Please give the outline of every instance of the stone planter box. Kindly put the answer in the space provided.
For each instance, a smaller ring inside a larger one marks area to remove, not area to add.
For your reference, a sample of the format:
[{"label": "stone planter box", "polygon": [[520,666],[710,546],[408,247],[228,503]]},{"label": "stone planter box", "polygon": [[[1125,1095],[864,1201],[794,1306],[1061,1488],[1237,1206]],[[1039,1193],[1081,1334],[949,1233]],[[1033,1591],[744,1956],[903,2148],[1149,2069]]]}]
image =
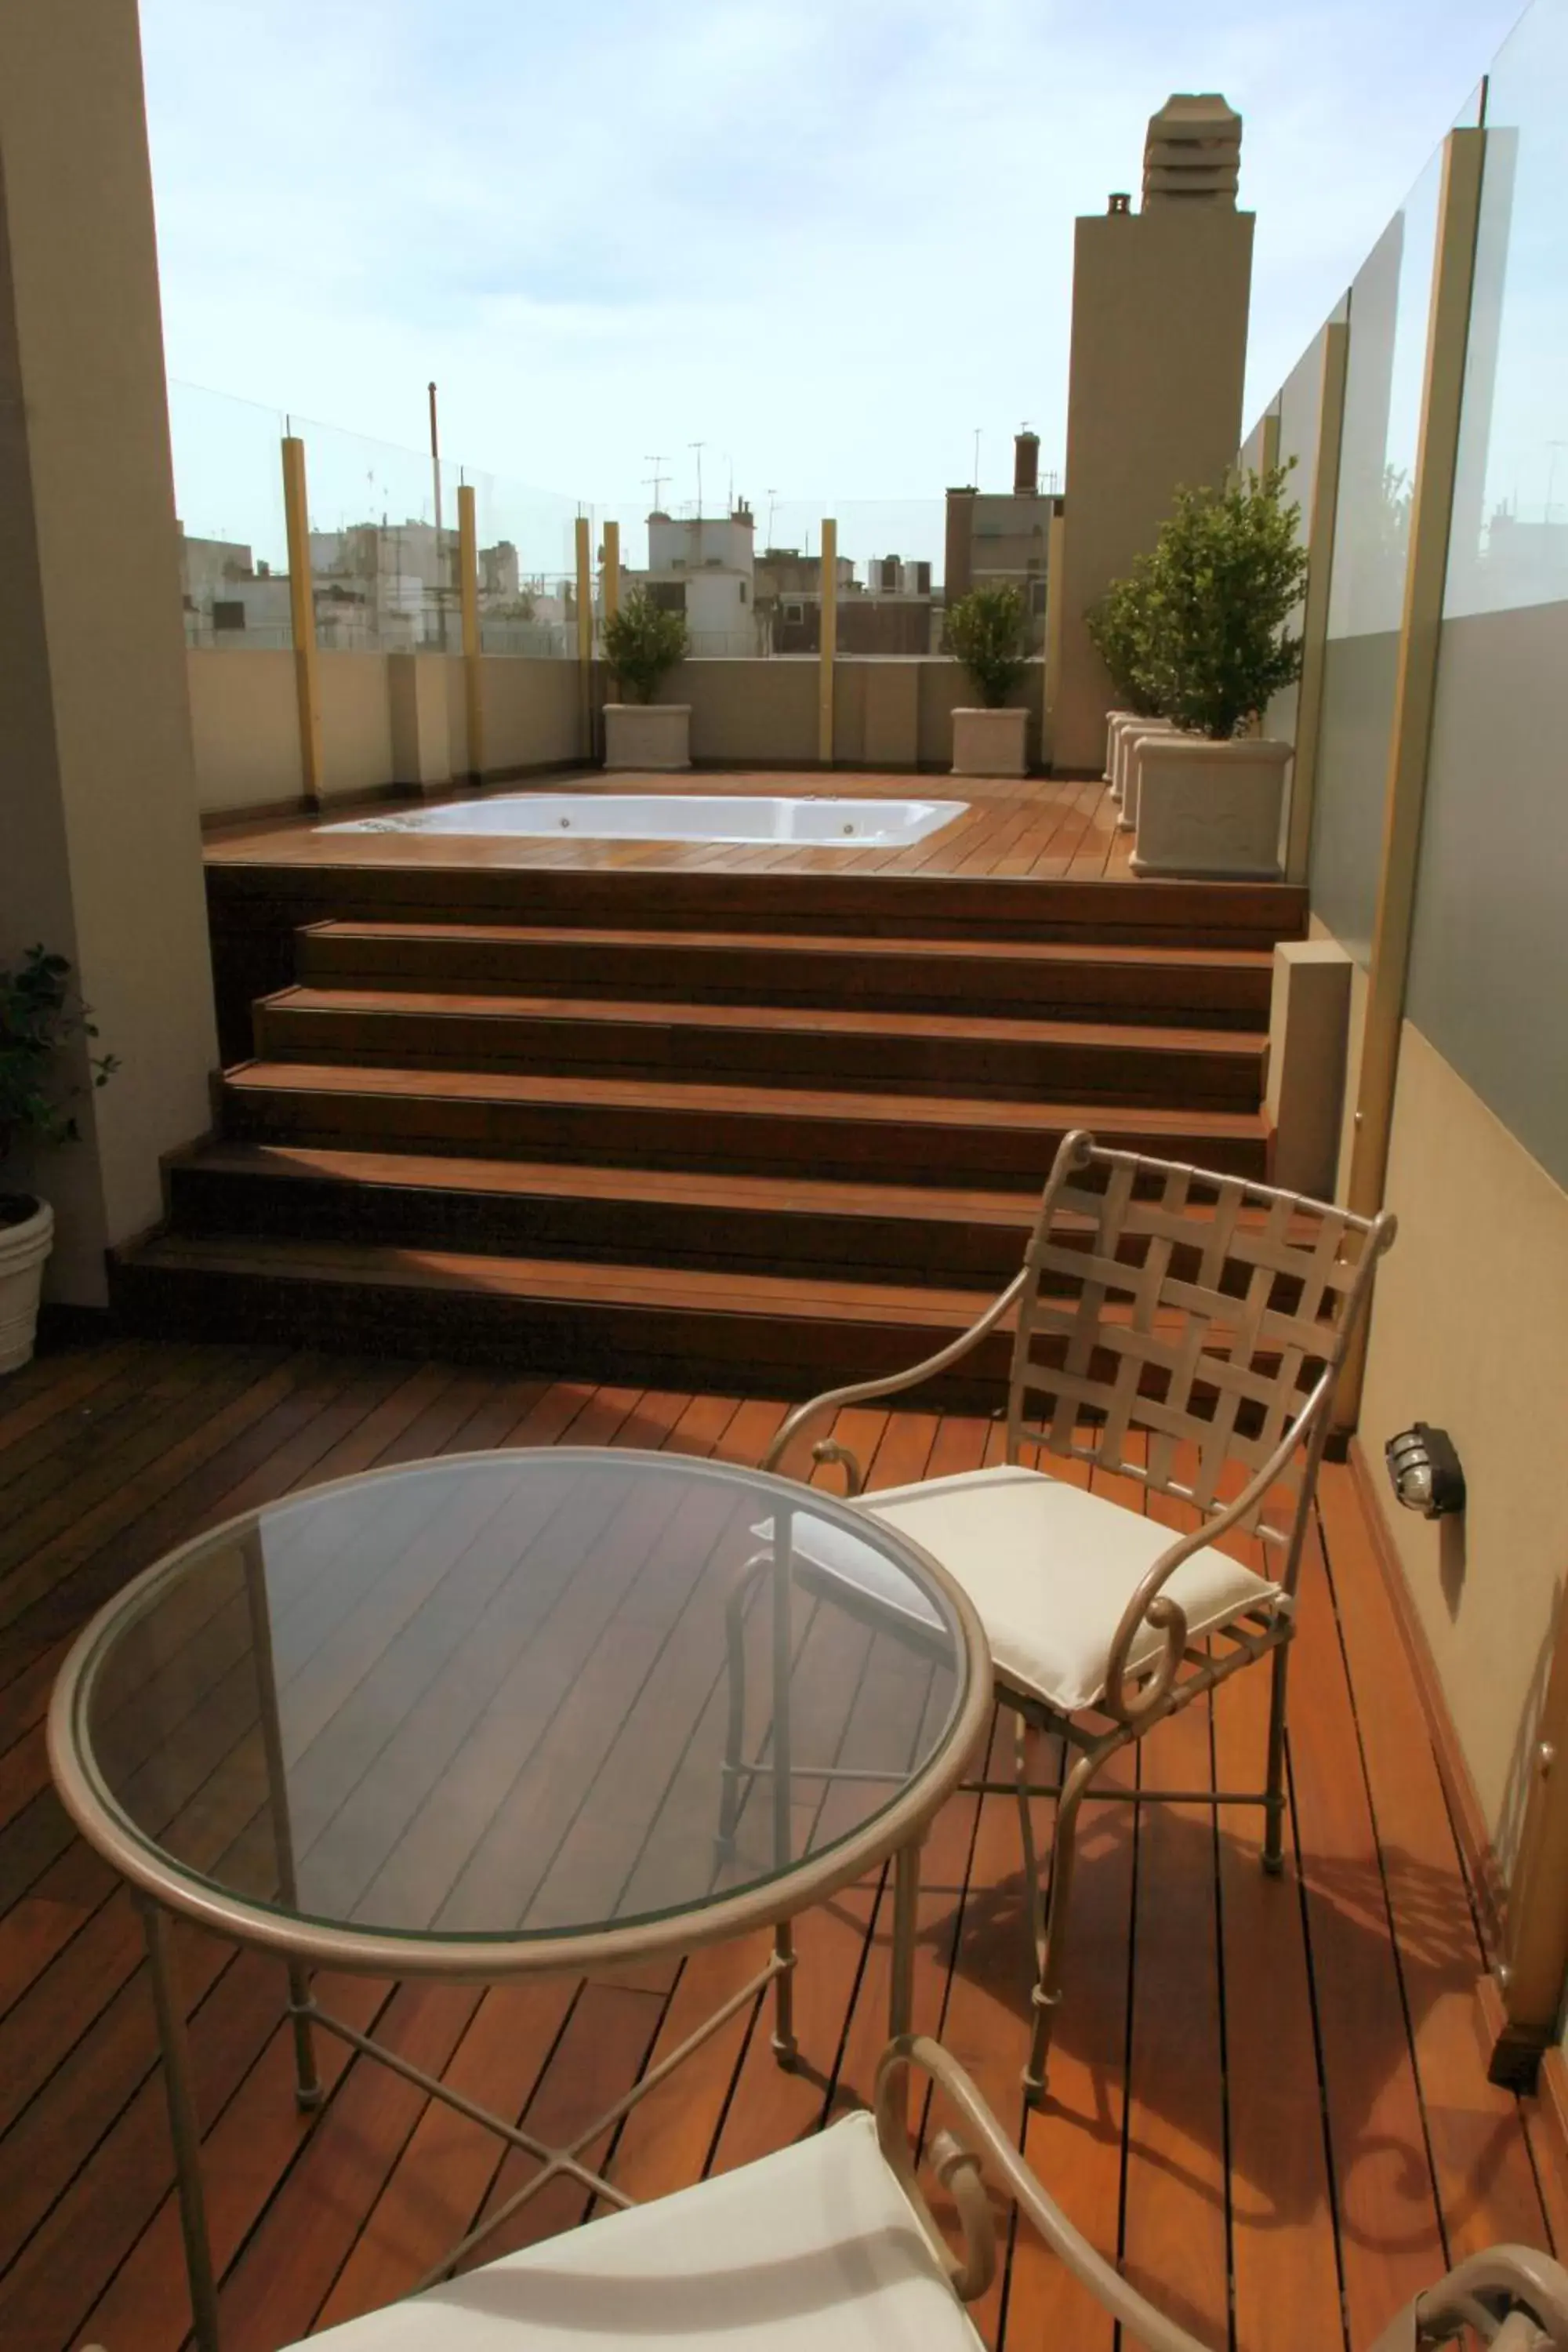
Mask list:
[{"label": "stone planter box", "polygon": [[1112,793],[1120,804],[1119,829],[1131,830],[1136,826],[1139,804],[1140,773],[1139,762],[1142,746],[1151,737],[1161,737],[1176,731],[1169,719],[1143,717],[1122,726],[1118,747],[1118,772]]},{"label": "stone planter box", "polygon": [[33,1354],[43,1271],[53,1240],[53,1215],[47,1202],[34,1202],[30,1213],[14,1223],[0,1223],[0,1374],[22,1367]]},{"label": "stone planter box", "polygon": [[1131,862],[1134,873],[1151,876],[1273,880],[1280,877],[1279,845],[1286,774],[1293,752],[1290,744],[1262,738],[1239,738],[1223,742],[1174,731],[1141,739],[1136,845]]},{"label": "stone planter box", "polygon": [[1026,736],[1029,711],[1023,708],[959,708],[952,710],[953,741],[952,774],[1022,778],[1027,773]]},{"label": "stone planter box", "polygon": [[604,709],[605,734],[605,769],[657,772],[684,772],[690,768],[689,738],[690,705],[681,704],[607,703]]},{"label": "stone planter box", "polygon": [[1119,726],[1135,715],[1124,710],[1115,709],[1107,712],[1107,735],[1104,768],[1101,780],[1108,784],[1113,783],[1114,778],[1116,745]]}]

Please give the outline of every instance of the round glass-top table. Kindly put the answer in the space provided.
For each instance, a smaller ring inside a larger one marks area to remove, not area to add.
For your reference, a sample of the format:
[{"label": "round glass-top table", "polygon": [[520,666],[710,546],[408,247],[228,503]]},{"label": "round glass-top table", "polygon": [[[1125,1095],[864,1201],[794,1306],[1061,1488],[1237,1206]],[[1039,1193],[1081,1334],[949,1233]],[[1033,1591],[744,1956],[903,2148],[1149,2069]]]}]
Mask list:
[{"label": "round glass-top table", "polygon": [[[168,1911],[278,1953],[288,1962],[300,2105],[320,2100],[313,2032],[325,2029],[415,2079],[537,2158],[542,2168],[486,2230],[563,2170],[624,2204],[625,2196],[580,2160],[582,2147],[768,1983],[780,2061],[793,2061],[791,1916],[894,1856],[891,2030],[909,2031],[919,1846],[931,1816],[959,1780],[990,1707],[991,1665],[979,1620],[952,1579],[904,1536],[815,1490],[765,1474],[667,1454],[566,1447],[445,1457],[311,1488],[195,1538],[130,1585],[88,1625],[62,1667],[49,1717],[50,1757],[60,1795],[83,1834],[132,1884],[144,1915],[177,2164],[197,2339],[207,2352],[218,2336],[180,1997],[169,1969]],[[676,1953],[765,1924],[773,1930],[771,1959],[731,2001],[567,2149],[548,2148],[331,2015],[313,1996],[311,1968],[489,1979]]]}]

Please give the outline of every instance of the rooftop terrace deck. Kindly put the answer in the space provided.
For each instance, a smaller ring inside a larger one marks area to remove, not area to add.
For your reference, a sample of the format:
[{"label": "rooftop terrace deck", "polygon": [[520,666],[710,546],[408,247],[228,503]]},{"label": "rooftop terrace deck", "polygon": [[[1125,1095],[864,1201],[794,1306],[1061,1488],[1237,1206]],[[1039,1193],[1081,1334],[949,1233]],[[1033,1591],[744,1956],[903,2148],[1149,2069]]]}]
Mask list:
[{"label": "rooftop terrace deck", "polygon": [[[1281,1883],[1261,1877],[1250,1816],[1101,1807],[1083,1840],[1079,1915],[1049,2109],[1026,2120],[1017,2083],[1027,2004],[1016,1825],[1008,1800],[956,1798],[928,1851],[916,2014],[976,2075],[1071,2214],[1148,2291],[1215,2345],[1258,2352],[1365,2345],[1401,2301],[1459,2254],[1500,2238],[1568,2244],[1568,2202],[1532,2108],[1487,2084],[1471,2008],[1481,1949],[1430,1746],[1350,1472],[1326,1469],[1295,1669],[1288,1868]],[[781,1406],[265,1349],[118,1342],[63,1349],[0,1389],[0,2341],[12,2352],[176,2352],[188,2325],[171,2167],[139,1933],[124,1892],[69,1833],[47,1783],[41,1724],[54,1670],[74,1629],[124,1579],[193,1530],[303,1483],[447,1450],[563,1442],[663,1447],[755,1463]],[[499,2192],[495,2144],[405,2083],[329,2045],[331,2097],[311,2123],[295,2114],[279,1968],[187,1930],[180,1935],[229,2352],[262,2352],[392,2297]],[[345,1982],[333,2004],[426,2066],[559,2137],[603,2108],[757,1958],[734,1945],[629,1979],[483,1989]],[[749,2012],[633,2118],[611,2160],[616,2178],[646,2196],[772,2149],[868,2092],[886,2013],[887,1894],[871,1883],[803,1920],[796,2011],[805,2069],[784,2076]],[[979,2317],[991,2341],[1110,2352],[1111,2330],[1035,2245],[1021,2242]],[[1262,1676],[1248,1675],[1142,1743],[1146,1783],[1209,1784],[1261,1735]],[[978,1464],[997,1449],[998,1428],[981,1417],[863,1412],[847,1417],[878,1485]],[[579,2221],[581,2196],[558,2183],[528,2215],[535,2234]]]},{"label": "rooftop terrace deck", "polygon": [[[262,854],[268,862],[343,863],[351,855],[354,863],[647,870],[911,874],[1074,880],[1128,879],[1132,834],[1117,830],[1115,807],[1103,782],[1038,778],[1024,782],[813,770],[797,773],[752,772],[637,776],[591,770],[525,779],[492,790],[595,790],[802,795],[867,798],[950,797],[968,803],[965,814],[922,841],[902,848],[846,850],[770,845],[473,840],[456,836],[321,835],[310,820],[290,819],[213,827],[205,850],[209,863],[248,862]],[[333,808],[333,820],[354,812]]]}]

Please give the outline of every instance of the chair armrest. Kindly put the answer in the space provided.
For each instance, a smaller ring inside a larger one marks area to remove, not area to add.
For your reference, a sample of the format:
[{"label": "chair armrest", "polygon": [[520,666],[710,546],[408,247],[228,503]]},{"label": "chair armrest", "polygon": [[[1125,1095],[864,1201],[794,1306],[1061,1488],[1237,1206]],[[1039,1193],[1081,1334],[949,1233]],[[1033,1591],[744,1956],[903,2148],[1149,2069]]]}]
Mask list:
[{"label": "chair armrest", "polygon": [[[889,2045],[879,2066],[875,2093],[877,2126],[882,2152],[911,2205],[933,2252],[962,2300],[972,2300],[988,2286],[994,2269],[994,2227],[978,2170],[981,2164],[1010,2194],[1058,2259],[1150,2352],[1211,2352],[1209,2347],[1177,2326],[1138,2294],[1077,2230],[1024,2162],[969,2075],[937,2042],[922,2036],[900,2038]],[[977,2158],[949,2133],[939,2133],[931,2150],[940,2176],[954,2196],[966,2242],[962,2261],[951,2252],[931,2217],[916,2179],[916,2158],[909,2135],[904,2076],[910,2067],[918,2068],[937,2084],[981,2151]]]},{"label": "chair armrest", "polygon": [[1435,2286],[1416,2297],[1379,2337],[1372,2352],[1417,2352],[1455,2340],[1469,2329],[1496,2352],[1568,2352],[1568,2273],[1549,2255],[1533,2249],[1505,2243],[1467,2260]]},{"label": "chair armrest", "polygon": [[[1246,1518],[1278,1481],[1298,1446],[1315,1436],[1330,1404],[1336,1371],[1331,1367],[1321,1376],[1297,1416],[1268,1457],[1229,1506],[1168,1547],[1147,1571],[1125,1606],[1109,1653],[1103,1707],[1114,1718],[1131,1726],[1159,1711],[1182,1663],[1187,1642],[1187,1622],[1180,1604],[1162,1591],[1170,1578],[1185,1560]],[[1126,1688],[1131,1645],[1144,1624],[1163,1632],[1165,1643],[1155,1664],[1140,1666],[1139,1675],[1152,1676],[1135,1697]]]},{"label": "chair armrest", "polygon": [[[999,1324],[1018,1299],[1028,1276],[1025,1267],[970,1328],[940,1350],[907,1370],[822,1392],[795,1409],[784,1422],[763,1457],[761,1468],[774,1471],[799,1430],[818,1415],[907,1390],[951,1367]],[[830,1439],[814,1447],[814,1460],[837,1462],[846,1468],[848,1495],[857,1496],[864,1487],[864,1475],[853,1451]]]}]

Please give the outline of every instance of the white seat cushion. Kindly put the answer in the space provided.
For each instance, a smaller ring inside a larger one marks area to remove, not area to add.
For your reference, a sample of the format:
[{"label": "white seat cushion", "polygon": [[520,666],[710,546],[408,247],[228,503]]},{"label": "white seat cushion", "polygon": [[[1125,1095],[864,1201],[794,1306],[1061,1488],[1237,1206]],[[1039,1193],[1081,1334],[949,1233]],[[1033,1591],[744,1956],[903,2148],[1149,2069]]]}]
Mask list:
[{"label": "white seat cushion", "polygon": [[[967,1591],[983,1621],[996,1664],[1009,1677],[1066,1714],[1092,1705],[1103,1695],[1110,1649],[1123,1610],[1147,1570],[1177,1538],[1172,1529],[1079,1487],[1020,1465],[1010,1465],[860,1496],[857,1507],[909,1536],[933,1556]],[[1184,1561],[1163,1588],[1184,1610],[1192,1636],[1214,1630],[1243,1612],[1279,1599],[1281,1590],[1207,1545]],[[1163,1638],[1155,1629],[1143,1629],[1131,1645],[1129,1663],[1135,1668],[1158,1655]]]},{"label": "white seat cushion", "polygon": [[759,2352],[975,2352],[981,2341],[937,2267],[912,2211],[880,2154],[871,2116],[861,2111],[777,2154],[659,2200],[588,2224],[309,2340],[311,2352],[540,2352],[555,2346],[576,2352],[658,2352],[712,2344]]}]

